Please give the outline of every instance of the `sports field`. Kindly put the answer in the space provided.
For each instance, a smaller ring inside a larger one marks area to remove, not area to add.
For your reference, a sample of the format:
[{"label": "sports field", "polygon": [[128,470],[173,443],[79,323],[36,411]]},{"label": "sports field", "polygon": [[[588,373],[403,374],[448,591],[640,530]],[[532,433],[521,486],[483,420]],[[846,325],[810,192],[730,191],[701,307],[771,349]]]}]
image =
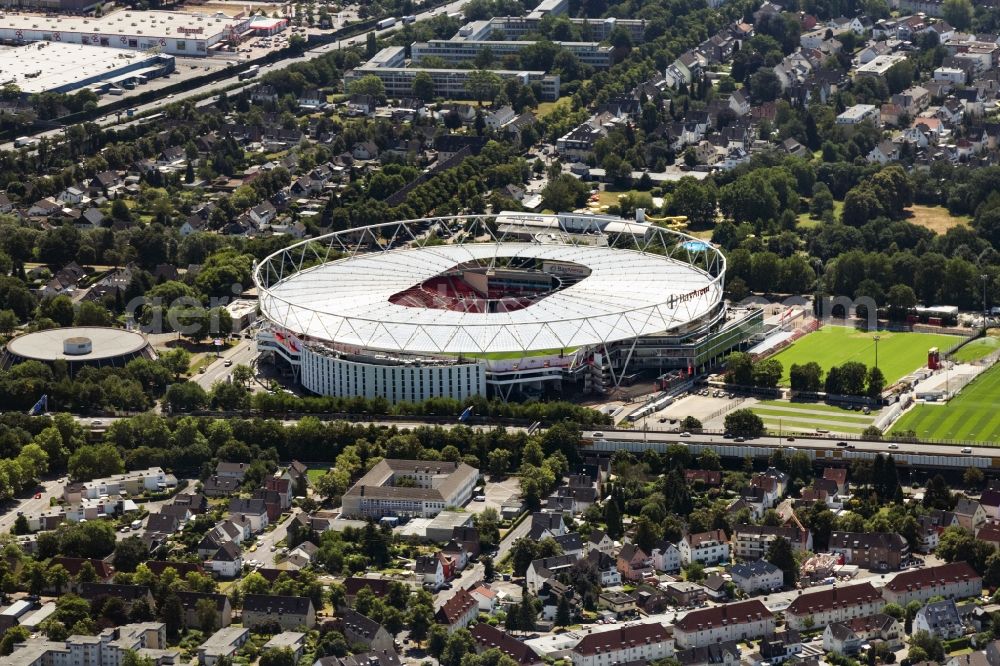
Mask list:
[{"label": "sports field", "polygon": [[962,347],[953,354],[954,360],[960,363],[970,363],[980,359],[1000,349],[1000,338],[990,336],[971,341]]},{"label": "sports field", "polygon": [[767,429],[771,432],[780,434],[789,433],[816,433],[819,429],[841,434],[861,434],[865,428],[873,423],[879,411],[874,411],[867,415],[862,412],[823,403],[794,402],[774,400],[765,400],[753,405],[749,408],[762,418]]},{"label": "sports field", "polygon": [[910,410],[892,426],[891,431],[914,431],[918,437],[932,439],[973,440],[989,444],[1000,442],[1000,411],[996,408],[1000,395],[1000,366],[995,366],[983,373],[946,404],[936,405],[918,405]]},{"label": "sports field", "polygon": [[877,334],[880,338],[878,345],[878,364],[889,385],[926,364],[928,348],[937,347],[944,351],[958,342],[961,337],[950,335],[883,331],[875,332],[863,332],[849,327],[829,325],[803,337],[775,356],[783,365],[782,385],[788,386],[790,367],[794,364],[803,364],[814,360],[826,371],[831,367],[841,365],[849,361],[857,361],[869,366],[875,365],[875,343],[872,338]]}]

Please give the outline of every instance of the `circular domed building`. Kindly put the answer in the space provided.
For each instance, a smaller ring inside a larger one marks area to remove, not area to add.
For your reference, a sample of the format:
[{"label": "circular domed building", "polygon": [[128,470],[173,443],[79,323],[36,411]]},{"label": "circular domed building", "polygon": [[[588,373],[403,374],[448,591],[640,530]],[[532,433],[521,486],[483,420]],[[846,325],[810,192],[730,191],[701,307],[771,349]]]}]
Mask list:
[{"label": "circular domed building", "polygon": [[68,363],[70,375],[85,366],[102,367],[106,366],[121,367],[136,358],[156,359],[156,355],[145,336],[139,332],[107,327],[67,327],[44,330],[20,335],[9,341],[0,361],[0,367],[7,369],[21,362],[34,360],[49,364],[59,360]]}]

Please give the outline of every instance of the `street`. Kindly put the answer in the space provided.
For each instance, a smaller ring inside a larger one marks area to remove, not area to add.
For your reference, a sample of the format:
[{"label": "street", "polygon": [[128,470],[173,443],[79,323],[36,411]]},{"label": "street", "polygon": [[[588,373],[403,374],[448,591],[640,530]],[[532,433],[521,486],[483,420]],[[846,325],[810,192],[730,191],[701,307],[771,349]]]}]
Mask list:
[{"label": "street", "polygon": [[273,530],[262,533],[253,544],[248,546],[244,556],[247,561],[256,560],[266,568],[275,568],[275,559],[277,555],[277,543],[285,538],[287,534],[287,527],[292,518],[301,510],[297,507],[292,507],[289,512],[277,525]]},{"label": "street", "polygon": [[[232,76],[221,79],[208,85],[162,97],[148,103],[134,106],[136,115],[160,112],[165,106],[214,91],[241,84],[238,74],[234,73]],[[297,61],[314,59],[332,51],[342,48],[365,44],[368,32],[364,32],[356,36],[319,46],[304,52],[301,57],[289,57],[274,63],[261,66],[257,78],[269,72],[280,70]],[[466,0],[456,0],[447,5],[427,10],[414,14],[416,21],[426,20],[438,14],[460,11]],[[119,114],[113,113],[97,118],[94,122],[104,127],[120,126],[126,127],[135,122],[141,122],[141,118],[119,118]],[[54,138],[63,134],[62,127],[33,134],[25,132],[25,136]],[[374,31],[377,35],[383,36],[400,28],[398,24],[387,29]],[[226,93],[232,95],[249,86],[255,84],[251,81]],[[0,150],[15,150],[13,142],[0,144]],[[217,98],[213,97],[200,103],[214,104]]]},{"label": "street", "polygon": [[244,365],[251,366],[257,354],[257,345],[256,340],[246,340],[239,338],[236,345],[222,352],[219,358],[214,359],[205,369],[204,373],[198,372],[191,379],[207,391],[216,381],[225,381],[237,365]]},{"label": "street", "polygon": [[[20,512],[29,515],[38,514],[50,508],[50,498],[61,498],[64,485],[59,479],[51,479],[42,482],[38,487],[34,488],[26,498],[13,500],[3,505],[3,512],[0,516],[0,533],[8,534]],[[40,493],[40,497],[35,497],[36,493]]]}]

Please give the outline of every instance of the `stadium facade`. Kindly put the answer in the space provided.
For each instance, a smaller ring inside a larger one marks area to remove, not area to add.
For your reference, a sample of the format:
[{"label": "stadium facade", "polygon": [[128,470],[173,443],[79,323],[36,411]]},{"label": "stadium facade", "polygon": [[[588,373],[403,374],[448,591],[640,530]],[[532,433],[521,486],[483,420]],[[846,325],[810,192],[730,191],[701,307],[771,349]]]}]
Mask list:
[{"label": "stadium facade", "polygon": [[708,243],[675,231],[612,217],[581,214],[539,215],[502,212],[495,216],[465,216],[392,222],[340,232],[298,243],[267,257],[254,269],[262,316],[269,322],[259,333],[259,348],[315,395],[380,397],[394,403],[440,397],[463,399],[480,394],[509,399],[547,394],[601,394],[640,378],[685,377],[716,365],[730,351],[743,348],[763,328],[762,310],[729,310],[722,297],[725,272],[724,255]]}]

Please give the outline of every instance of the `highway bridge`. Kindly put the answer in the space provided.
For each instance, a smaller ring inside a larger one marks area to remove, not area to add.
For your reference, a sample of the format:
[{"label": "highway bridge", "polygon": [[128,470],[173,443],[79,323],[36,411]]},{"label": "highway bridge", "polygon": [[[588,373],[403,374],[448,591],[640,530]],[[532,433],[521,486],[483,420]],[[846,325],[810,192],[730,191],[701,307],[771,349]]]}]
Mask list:
[{"label": "highway bridge", "polygon": [[692,434],[683,438],[677,433],[647,432],[635,430],[604,430],[600,431],[585,431],[583,445],[588,451],[611,453],[622,450],[640,453],[649,449],[664,452],[673,444],[686,445],[694,455],[710,448],[723,457],[768,457],[777,449],[783,449],[787,455],[801,450],[814,460],[845,463],[858,459],[872,459],[878,454],[892,455],[898,464],[920,469],[964,469],[970,467],[1000,470],[1000,448],[985,446],[969,446],[905,442],[845,440],[851,448],[838,445],[838,440],[829,438],[763,436],[739,442],[719,434]]}]

